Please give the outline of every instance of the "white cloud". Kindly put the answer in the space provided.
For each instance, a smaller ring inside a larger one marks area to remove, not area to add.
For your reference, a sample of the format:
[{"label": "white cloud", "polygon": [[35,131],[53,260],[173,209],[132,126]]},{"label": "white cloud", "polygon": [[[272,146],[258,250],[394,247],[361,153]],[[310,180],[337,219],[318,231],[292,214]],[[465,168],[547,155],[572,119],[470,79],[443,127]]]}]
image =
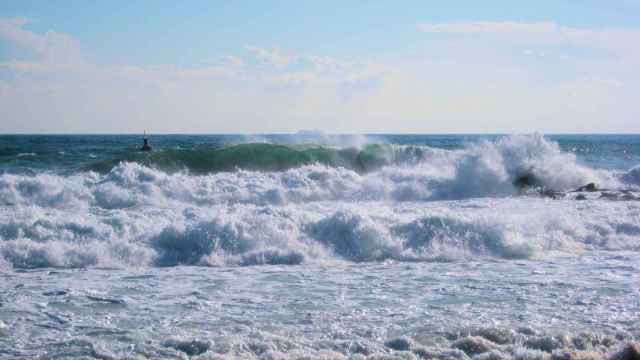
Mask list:
[{"label": "white cloud", "polygon": [[227,66],[239,68],[245,65],[243,60],[236,56],[226,55],[228,56],[222,56],[207,60],[201,62],[206,65],[223,66]]},{"label": "white cloud", "polygon": [[280,68],[285,67],[295,60],[295,56],[286,55],[282,54],[277,48],[270,49],[253,46],[246,46],[246,49],[250,51],[254,54],[257,59],[269,65],[274,66]]},{"label": "white cloud", "polygon": [[31,22],[27,19],[23,18],[12,18],[10,19],[0,19],[0,39],[14,44],[20,47],[36,56],[38,60],[50,63],[77,63],[83,61],[81,54],[79,43],[73,37],[66,34],[53,31],[49,31],[43,34],[38,34],[23,28]]},{"label": "white cloud", "polygon": [[468,21],[470,22],[432,23],[422,23],[417,25],[419,30],[428,33],[471,36],[485,36],[516,40],[523,42],[532,42],[552,44],[568,44],[590,48],[595,48],[613,51],[617,54],[638,56],[639,52],[635,44],[640,43],[640,29],[634,28],[615,28],[593,29],[563,26],[552,22],[518,22],[506,21],[502,22],[482,21]]},{"label": "white cloud", "polygon": [[[565,28],[555,24],[487,23],[483,25],[443,24],[421,30],[451,33],[453,38],[426,43],[424,50],[385,63],[305,54],[290,54],[277,49],[251,47],[242,56],[223,56],[189,67],[168,64],[157,66],[122,66],[94,64],[84,60],[77,40],[66,34],[47,32],[41,35],[24,28],[29,22],[22,19],[0,20],[0,40],[23,48],[35,54],[31,60],[10,59],[0,66],[0,88],[0,107],[3,111],[0,132],[133,132],[148,128],[158,132],[274,132],[313,128],[331,132],[415,132],[640,131],[640,109],[634,96],[640,89],[634,46],[618,46],[635,37],[635,30],[596,30]],[[591,46],[592,41],[606,38],[607,51],[615,50],[616,57],[603,57],[575,54],[561,62],[552,56],[560,53],[545,48],[559,33],[572,41],[577,46]],[[504,51],[502,39],[512,37],[521,42],[522,49],[513,53]],[[491,37],[488,42],[477,42],[475,37]],[[533,56],[522,56],[525,51]]]},{"label": "white cloud", "polygon": [[459,22],[434,24],[430,23],[423,23],[418,25],[419,29],[425,32],[436,33],[465,34],[548,34],[556,32],[561,28],[554,23],[548,22],[523,23],[521,22],[501,22],[479,21],[473,21],[471,22]]}]

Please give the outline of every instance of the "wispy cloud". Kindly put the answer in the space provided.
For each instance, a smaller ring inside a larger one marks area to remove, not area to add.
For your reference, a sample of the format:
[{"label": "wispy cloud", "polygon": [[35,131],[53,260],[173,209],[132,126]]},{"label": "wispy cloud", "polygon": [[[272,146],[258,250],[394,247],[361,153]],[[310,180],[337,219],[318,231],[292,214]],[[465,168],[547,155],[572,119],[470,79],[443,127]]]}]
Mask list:
[{"label": "wispy cloud", "polygon": [[568,44],[590,48],[595,48],[614,51],[624,55],[639,55],[638,49],[634,44],[640,43],[640,28],[609,28],[595,29],[563,26],[553,22],[473,21],[466,22],[434,23],[421,23],[416,26],[421,31],[427,33],[456,35],[461,36],[487,36],[496,38],[509,39],[525,42],[538,42],[550,44]]},{"label": "wispy cloud", "polygon": [[[634,95],[640,90],[637,58],[633,53],[637,31],[633,29],[575,29],[552,23],[482,22],[419,25],[421,31],[451,35],[437,41],[427,41],[422,50],[410,55],[385,56],[389,60],[330,57],[319,54],[292,53],[276,48],[252,46],[189,66],[168,64],[151,66],[94,63],[82,54],[79,42],[70,35],[51,31],[40,33],[29,30],[27,19],[0,19],[0,41],[19,47],[32,55],[29,59],[13,58],[0,63],[0,84],[0,107],[3,111],[0,132],[39,131],[113,132],[136,131],[151,125],[155,131],[182,132],[252,132],[293,131],[303,128],[317,128],[332,132],[405,131],[426,132],[485,131],[502,132],[525,131],[640,131],[637,120],[640,110]],[[578,52],[563,61],[556,61],[564,47],[546,48],[559,42],[558,38],[575,46],[596,47],[616,55],[600,57]],[[504,51],[514,43],[519,44],[517,51]]]},{"label": "wispy cloud", "polygon": [[549,34],[557,32],[563,28],[554,23],[548,22],[536,22],[532,23],[512,22],[470,21],[472,22],[433,23],[424,23],[418,24],[418,29],[425,32],[434,33],[465,34],[505,34],[509,35],[518,34]]},{"label": "wispy cloud", "polygon": [[8,19],[0,19],[0,39],[11,43],[29,52],[36,57],[39,61],[51,63],[75,63],[83,61],[81,54],[79,43],[76,39],[69,35],[53,31],[49,31],[43,34],[38,34],[24,28],[24,27],[32,22],[28,19],[24,18],[10,18]]},{"label": "wispy cloud", "polygon": [[287,55],[283,54],[279,49],[275,48],[270,49],[254,46],[246,46],[246,49],[253,53],[258,60],[263,62],[269,65],[274,66],[280,68],[285,67],[295,60],[295,56]]}]

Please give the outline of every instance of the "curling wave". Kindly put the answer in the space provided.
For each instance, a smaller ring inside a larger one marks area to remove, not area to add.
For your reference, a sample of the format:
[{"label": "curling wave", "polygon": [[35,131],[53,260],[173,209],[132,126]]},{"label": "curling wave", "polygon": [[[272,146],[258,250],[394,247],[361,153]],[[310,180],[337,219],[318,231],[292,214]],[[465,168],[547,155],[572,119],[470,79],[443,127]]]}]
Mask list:
[{"label": "curling wave", "polygon": [[[45,173],[32,175],[0,174],[0,265],[18,268],[108,266],[134,266],[298,264],[309,261],[417,261],[485,257],[512,259],[541,257],[555,252],[572,253],[596,249],[640,251],[637,202],[592,201],[582,204],[572,201],[554,201],[518,196],[517,179],[528,176],[539,186],[568,191],[591,181],[612,188],[637,186],[637,167],[625,173],[596,170],[579,164],[573,154],[562,152],[558,145],[538,135],[508,137],[453,151],[420,147],[371,146],[358,151],[323,148],[295,148],[265,144],[233,147],[214,154],[215,162],[208,162],[206,153],[186,171],[170,172],[158,169],[157,164],[180,158],[172,152],[160,152],[155,164],[149,166],[136,162],[120,162],[105,173],[86,171],[65,176]],[[262,165],[261,171],[243,170],[210,172],[212,166],[226,165],[218,169],[238,168],[240,163]],[[202,164],[203,174],[192,174]],[[339,161],[351,161],[344,167]]]},{"label": "curling wave", "polygon": [[163,149],[150,153],[133,152],[110,159],[99,162],[89,166],[89,170],[107,172],[118,166],[122,162],[133,162],[165,171],[173,172],[186,170],[193,174],[206,174],[240,169],[258,171],[282,171],[311,164],[321,164],[333,167],[342,167],[360,172],[372,171],[385,165],[409,163],[420,161],[424,157],[424,153],[433,150],[427,147],[413,146],[404,146],[385,144],[368,144],[361,147],[349,147],[341,148],[318,145],[289,145],[265,143],[246,143],[218,148],[199,148],[179,149],[173,148]]}]

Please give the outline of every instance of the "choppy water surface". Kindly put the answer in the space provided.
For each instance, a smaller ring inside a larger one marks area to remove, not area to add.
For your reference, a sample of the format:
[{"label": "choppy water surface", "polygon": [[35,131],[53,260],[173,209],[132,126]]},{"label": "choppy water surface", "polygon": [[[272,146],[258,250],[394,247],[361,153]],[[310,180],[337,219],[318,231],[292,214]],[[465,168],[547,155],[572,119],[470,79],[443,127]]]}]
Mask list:
[{"label": "choppy water surface", "polygon": [[[234,136],[177,136],[153,137],[154,153],[136,153],[137,138],[128,136],[2,136],[0,144],[0,358],[266,358],[469,358],[543,358],[551,353],[612,354],[640,336],[640,274],[637,260],[640,246],[640,136],[426,136],[402,135],[305,137],[275,135],[249,138]],[[573,190],[592,182],[597,188]]]}]

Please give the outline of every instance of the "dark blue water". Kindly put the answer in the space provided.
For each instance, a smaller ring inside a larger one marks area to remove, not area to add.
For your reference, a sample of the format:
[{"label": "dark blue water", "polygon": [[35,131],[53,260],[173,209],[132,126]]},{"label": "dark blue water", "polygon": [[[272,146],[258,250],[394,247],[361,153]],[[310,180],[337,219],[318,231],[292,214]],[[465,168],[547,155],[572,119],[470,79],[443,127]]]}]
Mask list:
[{"label": "dark blue water", "polygon": [[[141,135],[0,135],[0,173],[23,173],[48,171],[67,173],[89,169],[95,164],[113,160],[114,164],[121,160],[126,160],[137,154],[142,141]],[[496,141],[505,135],[427,135],[381,134],[357,136],[351,135],[329,135],[325,136],[303,135],[268,134],[264,135],[151,135],[151,142],[157,152],[165,150],[185,151],[218,149],[236,144],[253,142],[291,145],[298,144],[312,144],[345,148],[362,145],[363,143],[423,146],[452,150],[465,148],[472,144],[484,141]],[[545,137],[557,143],[562,150],[576,155],[579,163],[598,169],[626,170],[640,163],[640,135],[549,135]]]}]

